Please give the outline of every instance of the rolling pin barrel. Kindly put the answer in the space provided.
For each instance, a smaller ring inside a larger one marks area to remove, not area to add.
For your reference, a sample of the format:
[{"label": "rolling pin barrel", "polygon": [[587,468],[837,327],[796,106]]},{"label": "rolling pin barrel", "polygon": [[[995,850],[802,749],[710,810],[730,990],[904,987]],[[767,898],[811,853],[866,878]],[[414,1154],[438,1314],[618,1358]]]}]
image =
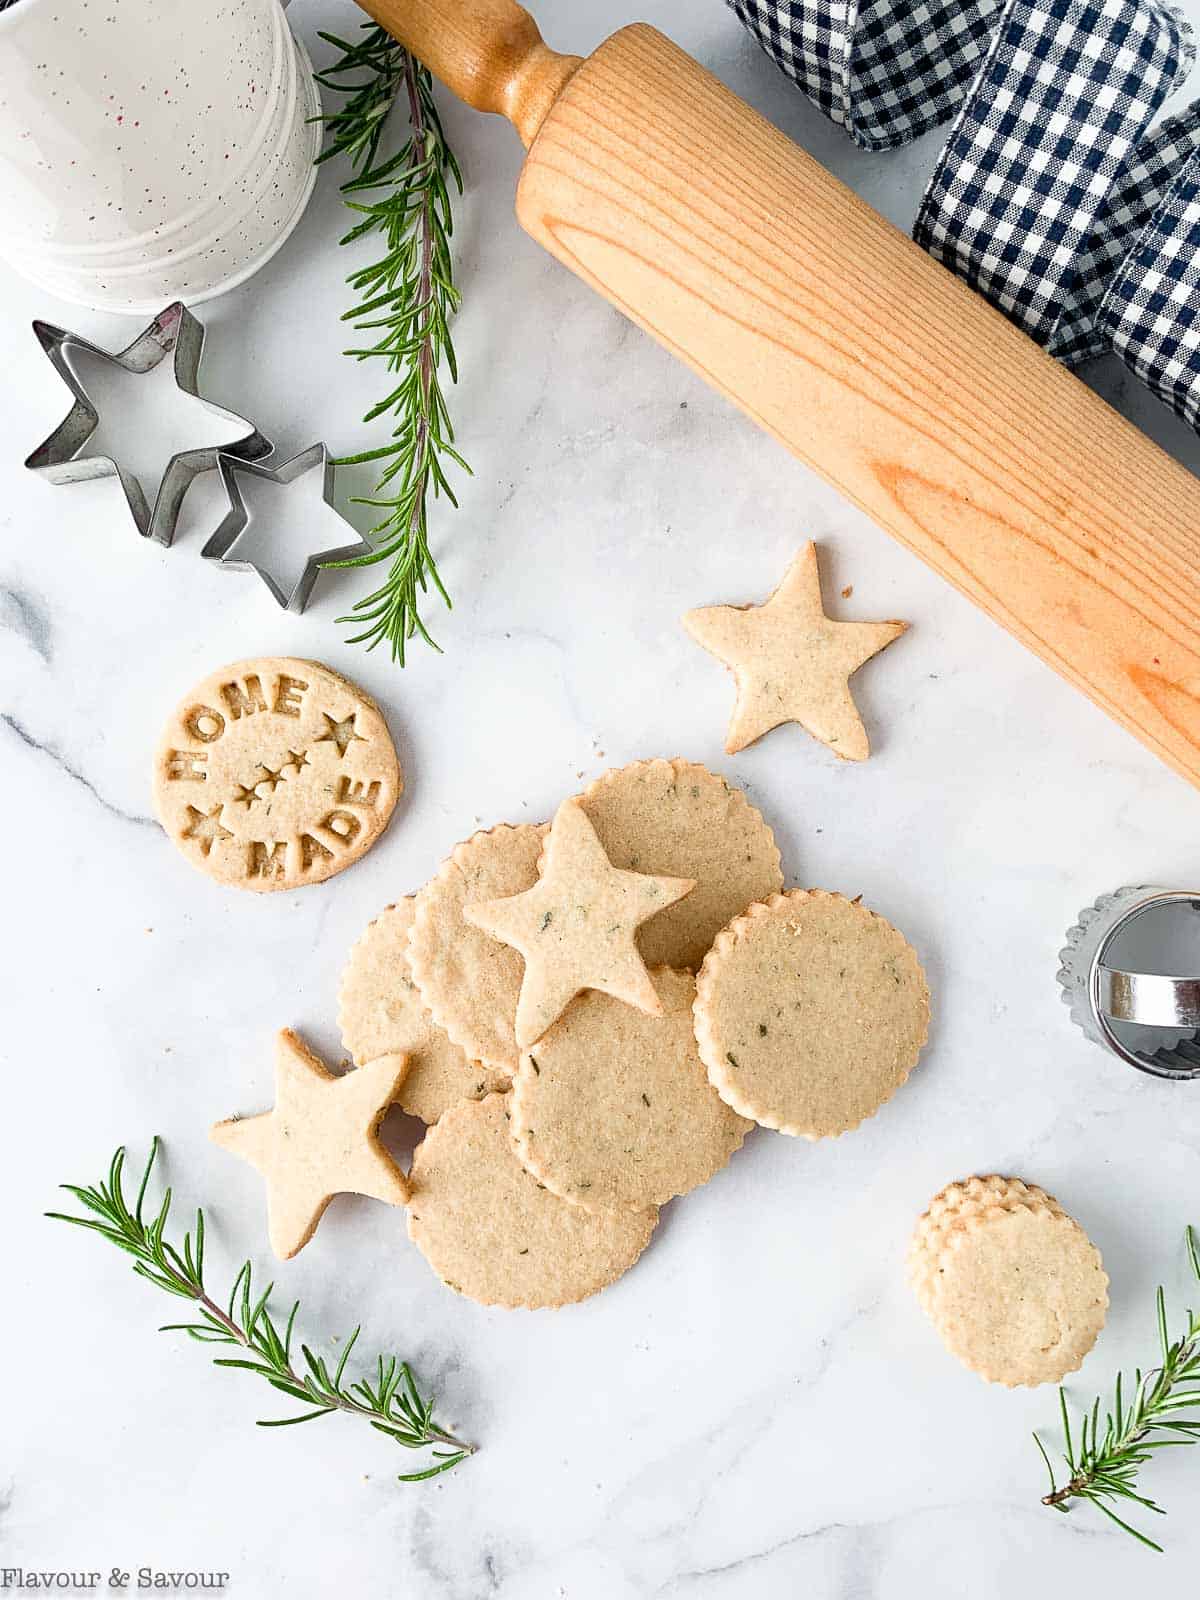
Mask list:
[{"label": "rolling pin barrel", "polygon": [[376,19],[473,106],[507,115],[530,147],[517,190],[517,216],[529,234],[1195,784],[1200,785],[1200,483],[986,303],[660,33],[640,24],[621,29],[583,62],[548,51],[529,15],[509,0],[360,0]]},{"label": "rolling pin barrel", "polygon": [[472,0],[468,3],[449,3],[445,0],[362,0],[365,10],[453,92],[475,109],[504,116],[516,127],[527,148],[549,110],[581,59],[563,55],[548,49],[532,16],[512,0]]}]

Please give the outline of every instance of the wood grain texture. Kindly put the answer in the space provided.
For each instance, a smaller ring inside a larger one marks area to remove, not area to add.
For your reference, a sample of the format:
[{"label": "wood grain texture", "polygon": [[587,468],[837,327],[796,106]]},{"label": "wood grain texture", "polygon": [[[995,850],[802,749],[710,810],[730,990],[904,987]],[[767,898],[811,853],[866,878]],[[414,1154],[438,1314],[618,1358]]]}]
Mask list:
[{"label": "wood grain texture", "polygon": [[1194,783],[1200,779],[1200,483],[1004,319],[663,36],[640,24],[615,34],[571,77],[532,145],[518,189],[517,214],[529,233]]},{"label": "wood grain texture", "polygon": [[479,110],[503,115],[511,121],[528,147],[552,104],[581,59],[548,50],[531,15],[511,0],[358,0],[362,7],[464,101]]}]

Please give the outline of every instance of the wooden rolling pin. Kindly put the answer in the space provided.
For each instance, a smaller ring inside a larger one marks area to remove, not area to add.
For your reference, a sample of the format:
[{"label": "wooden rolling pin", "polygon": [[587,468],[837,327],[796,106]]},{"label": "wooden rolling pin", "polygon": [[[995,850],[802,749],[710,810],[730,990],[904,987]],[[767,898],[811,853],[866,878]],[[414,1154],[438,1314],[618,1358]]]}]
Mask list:
[{"label": "wooden rolling pin", "polygon": [[1200,780],[1200,483],[1001,316],[655,29],[626,26],[584,60],[548,50],[530,16],[511,0],[360,0],[371,15],[472,106],[508,117],[529,149],[517,191],[517,217],[530,234],[1195,784]]}]

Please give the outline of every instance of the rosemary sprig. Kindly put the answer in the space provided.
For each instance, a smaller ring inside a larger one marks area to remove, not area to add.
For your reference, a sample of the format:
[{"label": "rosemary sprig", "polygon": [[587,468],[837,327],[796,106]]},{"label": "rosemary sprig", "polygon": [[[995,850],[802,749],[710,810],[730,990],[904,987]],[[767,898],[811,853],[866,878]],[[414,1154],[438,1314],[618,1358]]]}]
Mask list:
[{"label": "rosemary sprig", "polygon": [[[337,465],[386,462],[373,495],[356,499],[382,513],[368,536],[376,546],[373,553],[330,566],[360,566],[390,562],[384,582],[339,621],[363,626],[349,641],[373,647],[386,640],[394,660],[404,665],[407,642],[417,635],[439,650],[421,615],[421,602],[430,585],[452,606],[429,544],[429,502],[441,496],[458,506],[446,472],[449,463],[471,472],[456,446],[441,374],[457,382],[457,364],[448,325],[461,300],[454,282],[450,241],[453,229],[451,190],[463,191],[461,171],[445,140],[428,71],[379,26],[369,23],[357,44],[323,32],[321,37],[341,53],[333,65],[315,76],[321,85],[345,99],[325,120],[330,136],[319,161],[345,154],[353,171],[340,190],[357,220],[340,241],[344,246],[377,234],[383,242],[380,258],[350,274],[347,281],[358,300],[342,318],[371,338],[346,352],[359,360],[380,360],[394,380],[390,391],[365,414],[367,424],[388,413],[395,421],[388,443],[340,459]],[[410,134],[401,149],[386,157],[379,154],[389,116],[399,100],[406,106]]]},{"label": "rosemary sprig", "polygon": [[[1159,1365],[1145,1373],[1135,1369],[1132,1396],[1126,1401],[1122,1375],[1116,1379],[1113,1405],[1101,1426],[1099,1397],[1082,1415],[1073,1438],[1064,1390],[1060,1389],[1060,1405],[1065,1441],[1064,1458],[1070,1477],[1060,1488],[1048,1455],[1037,1434],[1033,1435],[1050,1477],[1050,1490],[1042,1503],[1065,1513],[1074,1499],[1090,1502],[1135,1539],[1159,1553],[1163,1548],[1116,1513],[1111,1506],[1128,1502],[1159,1515],[1165,1510],[1137,1489],[1139,1469],[1164,1448],[1200,1441],[1200,1351],[1200,1315],[1188,1309],[1185,1332],[1173,1342],[1168,1335],[1164,1290],[1159,1286],[1156,1303],[1160,1350]],[[1200,1283],[1200,1248],[1194,1229],[1186,1229],[1186,1244],[1193,1274]]]},{"label": "rosemary sprig", "polygon": [[249,1371],[307,1409],[296,1415],[258,1422],[261,1427],[289,1426],[340,1412],[363,1419],[405,1449],[431,1451],[431,1465],[399,1477],[404,1482],[423,1481],[455,1467],[475,1449],[433,1422],[434,1398],[422,1398],[408,1363],[380,1354],[373,1378],[346,1382],[347,1366],[360,1331],[357,1326],[345,1343],[334,1371],[304,1343],[299,1346],[302,1363],[292,1355],[298,1300],[292,1306],[281,1332],[266,1307],[274,1285],[255,1292],[249,1260],[238,1271],[225,1308],[209,1296],[204,1281],[205,1217],[198,1208],[193,1230],[186,1231],[178,1248],[165,1238],[173,1192],[167,1188],[151,1221],[144,1216],[146,1193],[161,1144],[155,1137],[131,1210],[123,1190],[124,1148],[114,1154],[106,1180],[95,1186],[62,1185],[91,1215],[47,1214],[52,1218],[91,1230],[134,1258],[134,1272],[167,1293],[198,1305],[198,1321],[165,1325],[160,1331],[181,1331],[200,1343],[240,1347],[245,1355],[213,1359],[216,1366]]}]

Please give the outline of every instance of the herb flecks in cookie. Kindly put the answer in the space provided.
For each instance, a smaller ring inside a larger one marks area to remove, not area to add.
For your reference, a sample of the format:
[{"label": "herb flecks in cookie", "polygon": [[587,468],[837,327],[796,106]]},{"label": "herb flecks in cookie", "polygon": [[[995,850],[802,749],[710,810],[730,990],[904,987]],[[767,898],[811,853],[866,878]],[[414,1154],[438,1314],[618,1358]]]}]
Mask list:
[{"label": "herb flecks in cookie", "polygon": [[653,978],[663,1004],[662,1016],[649,1016],[593,991],[578,998],[538,1044],[536,1058],[527,1052],[513,1086],[510,1130],[523,1166],[555,1193],[590,1211],[658,1205],[703,1185],[726,1165],[752,1126],[724,1104],[711,1086],[696,1047],[691,1021],[695,981],[691,973],[659,968]]},{"label": "herb flecks in cookie", "polygon": [[646,965],[697,969],[720,930],[751,903],[764,900],[783,886],[780,855],[770,828],[742,791],[701,765],[679,758],[638,761],[604,773],[579,798],[610,861],[617,867],[696,879],[695,891],[643,925],[636,940]]},{"label": "herb flecks in cookie", "polygon": [[930,991],[915,953],[894,926],[859,903],[825,890],[790,890],[751,907],[719,934],[699,973],[694,1016],[698,1046],[714,1088],[737,1113],[785,1133],[814,1139],[848,1132],[879,1109],[907,1079],[927,1038]]},{"label": "herb flecks in cookie", "polygon": [[544,847],[539,881],[520,895],[470,904],[463,911],[467,921],[521,953],[526,965],[516,1013],[516,1041],[523,1048],[536,1043],[576,995],[589,988],[600,991],[652,1015],[662,1015],[662,1005],[635,942],[636,931],[647,919],[686,896],[696,885],[692,879],[653,876],[613,867],[579,801],[570,799],[561,804]]},{"label": "herb flecks in cookie", "polygon": [[518,894],[537,882],[537,873],[546,827],[500,824],[458,844],[435,876],[416,894],[407,950],[411,974],[435,1022],[468,1056],[482,1063],[506,1085],[518,1067],[520,1054],[513,1031],[523,972],[523,962],[515,950],[499,943],[465,919],[465,908],[473,903]]},{"label": "herb flecks in cookie", "polygon": [[384,1055],[402,1053],[408,1058],[409,1068],[398,1089],[397,1100],[403,1110],[432,1125],[453,1103],[507,1087],[509,1075],[495,1073],[471,1057],[436,1024],[411,976],[408,960],[408,941],[416,909],[411,896],[388,908],[370,924],[352,950],[340,984],[339,1018],[344,1045],[359,1067]]},{"label": "herb flecks in cookie", "polygon": [[696,641],[733,671],[738,693],[727,736],[726,751],[736,753],[784,722],[795,722],[845,760],[865,760],[869,754],[869,741],[848,684],[854,672],[908,629],[906,622],[837,622],[826,616],[822,603],[816,546],[810,542],[800,553],[773,594],[760,606],[714,605],[687,612],[683,625]]},{"label": "herb flecks in cookie", "polygon": [[584,1299],[605,1288],[633,1266],[649,1241],[658,1217],[657,1208],[635,1211],[618,1209],[595,1215],[554,1195],[521,1165],[512,1140],[507,1096],[494,1095],[453,1106],[426,1134],[413,1155],[408,1229],[411,1238],[446,1285],[478,1303],[532,1309],[560,1306]]},{"label": "herb flecks in cookie", "polygon": [[378,1139],[378,1129],[408,1066],[404,1056],[387,1056],[339,1077],[331,1073],[291,1030],[280,1031],[276,1052],[276,1104],[271,1112],[247,1118],[235,1118],[216,1124],[210,1134],[215,1143],[252,1164],[267,1182],[270,1244],[278,1257],[285,1260],[296,1254],[312,1236],[330,1200],[338,1193],[356,1193],[401,1206],[408,1202],[408,1183]]}]

